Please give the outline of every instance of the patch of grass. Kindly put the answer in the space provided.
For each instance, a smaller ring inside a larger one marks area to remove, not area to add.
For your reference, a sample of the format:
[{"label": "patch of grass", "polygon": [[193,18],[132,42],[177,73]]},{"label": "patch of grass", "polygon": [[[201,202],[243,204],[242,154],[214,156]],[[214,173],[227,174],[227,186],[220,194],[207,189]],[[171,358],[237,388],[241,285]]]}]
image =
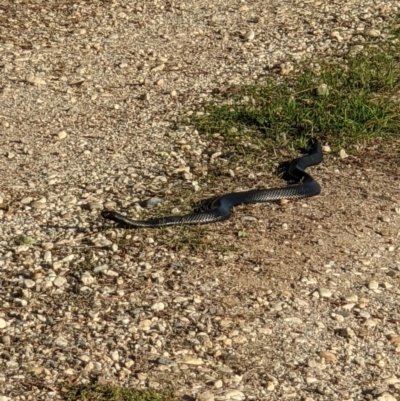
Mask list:
[{"label": "patch of grass", "polygon": [[306,68],[291,77],[282,77],[270,76],[262,84],[246,85],[237,89],[236,93],[227,94],[206,105],[203,113],[194,115],[190,121],[200,132],[212,136],[223,136],[227,145],[239,148],[248,142],[260,144],[267,148],[289,142],[297,146],[303,146],[307,138],[314,136],[327,143],[335,150],[369,140],[374,137],[385,137],[400,133],[400,118],[399,107],[396,101],[400,93],[400,28],[392,29],[392,40],[388,43],[370,47],[358,54],[336,63],[332,60],[321,63],[317,72]]},{"label": "patch of grass", "polygon": [[20,245],[32,245],[36,243],[36,241],[33,237],[21,235],[14,238],[14,240],[15,244]]},{"label": "patch of grass", "polygon": [[171,393],[167,392],[157,392],[149,390],[143,390],[131,389],[109,385],[102,385],[94,384],[94,385],[75,387],[77,388],[70,388],[65,398],[69,401],[177,401],[177,399],[173,397]]}]

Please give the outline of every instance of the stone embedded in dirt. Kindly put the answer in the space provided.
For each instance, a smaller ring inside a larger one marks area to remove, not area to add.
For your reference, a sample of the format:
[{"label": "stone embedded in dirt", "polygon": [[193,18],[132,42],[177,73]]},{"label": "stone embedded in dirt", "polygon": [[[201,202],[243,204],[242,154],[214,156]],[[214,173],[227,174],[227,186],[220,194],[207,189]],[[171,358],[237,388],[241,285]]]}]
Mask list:
[{"label": "stone embedded in dirt", "polygon": [[350,328],[341,328],[343,329],[339,329],[337,333],[340,336],[346,338],[354,337],[355,335],[354,331]]},{"label": "stone embedded in dirt", "polygon": [[254,30],[251,30],[247,32],[244,37],[245,40],[250,42],[251,41],[255,38],[255,34]]},{"label": "stone embedded in dirt", "polygon": [[389,393],[385,392],[377,398],[377,401],[398,401],[398,399]]},{"label": "stone embedded in dirt", "polygon": [[147,199],[141,202],[140,201],[140,206],[148,208],[151,208],[163,202],[163,199],[158,197],[154,197]]},{"label": "stone embedded in dirt", "polygon": [[108,238],[101,238],[94,240],[93,243],[96,247],[110,247],[114,244],[113,243],[112,241],[107,239]]},{"label": "stone embedded in dirt", "polygon": [[6,321],[2,318],[0,318],[0,329],[2,329],[6,327],[7,327],[7,325]]},{"label": "stone embedded in dirt", "polygon": [[0,339],[1,343],[7,346],[9,346],[11,343],[11,337],[7,335],[0,337]]},{"label": "stone embedded in dirt", "polygon": [[104,208],[102,203],[98,202],[89,202],[86,206],[87,209],[90,210],[102,210]]},{"label": "stone embedded in dirt", "polygon": [[387,336],[387,337],[390,342],[391,343],[396,345],[400,344],[400,335],[395,334],[391,334]]},{"label": "stone embedded in dirt", "polygon": [[34,287],[36,284],[34,280],[29,279],[25,279],[24,282],[24,287],[29,289],[30,288]]},{"label": "stone embedded in dirt", "polygon": [[400,379],[395,376],[392,376],[384,380],[384,383],[388,385],[393,385],[399,383],[400,383]]},{"label": "stone embedded in dirt", "polygon": [[377,320],[373,318],[371,318],[367,319],[364,323],[364,326],[369,327],[376,327],[378,324]]},{"label": "stone embedded in dirt", "polygon": [[64,131],[60,131],[57,135],[58,139],[61,140],[65,139],[67,136],[68,135],[66,131],[62,130]]},{"label": "stone embedded in dirt", "polygon": [[36,76],[32,73],[30,73],[26,76],[25,80],[33,85],[37,86],[46,85],[46,81],[42,78],[38,76]]},{"label": "stone embedded in dirt", "polygon": [[289,75],[294,69],[294,66],[292,64],[288,63],[285,63],[280,66],[280,75],[285,76]]},{"label": "stone embedded in dirt", "polygon": [[56,287],[60,287],[64,286],[67,282],[67,279],[63,276],[58,276],[54,279],[53,283]]},{"label": "stone embedded in dirt", "polygon": [[46,203],[38,201],[32,201],[30,204],[30,206],[36,209],[46,209],[47,207]]},{"label": "stone embedded in dirt", "polygon": [[223,387],[223,383],[222,380],[216,380],[214,383],[214,387],[217,389],[219,389]]},{"label": "stone embedded in dirt", "polygon": [[24,307],[27,306],[28,302],[24,299],[18,298],[14,298],[14,300],[13,300],[15,304],[16,305],[20,307]]},{"label": "stone embedded in dirt", "polygon": [[331,352],[327,351],[323,351],[319,353],[319,356],[324,359],[326,359],[324,360],[331,363],[335,363],[337,362],[337,358],[336,355]]},{"label": "stone embedded in dirt", "polygon": [[90,285],[91,284],[96,281],[96,277],[95,279],[88,271],[84,271],[86,272],[83,272],[80,278],[80,281],[86,286]]},{"label": "stone embedded in dirt", "polygon": [[108,269],[108,265],[106,264],[101,264],[103,265],[99,265],[93,268],[93,272],[96,273],[98,273],[106,271]]},{"label": "stone embedded in dirt", "polygon": [[324,298],[330,298],[333,294],[331,290],[326,288],[320,288],[319,291],[319,295]]},{"label": "stone embedded in dirt", "polygon": [[180,362],[187,365],[195,366],[199,366],[205,363],[204,362],[204,361],[200,359],[191,357],[189,356],[190,357],[186,357]]},{"label": "stone embedded in dirt", "polygon": [[319,85],[317,89],[318,95],[322,97],[323,96],[328,96],[329,94],[329,89],[328,85],[323,83],[324,84]]},{"label": "stone embedded in dirt", "polygon": [[379,287],[379,283],[377,281],[373,280],[368,283],[368,288],[371,290],[377,290]]},{"label": "stone embedded in dirt", "polygon": [[104,208],[107,209],[114,209],[116,206],[117,205],[116,202],[112,201],[108,201],[104,203]]},{"label": "stone embedded in dirt", "polygon": [[367,35],[371,37],[376,38],[380,36],[381,34],[382,33],[378,30],[375,29],[371,29],[367,31]]},{"label": "stone embedded in dirt", "polygon": [[238,390],[232,390],[230,391],[229,391],[224,394],[225,400],[234,401],[241,401],[245,399],[246,398],[243,392],[242,392]]},{"label": "stone embedded in dirt", "polygon": [[163,302],[156,302],[158,303],[154,303],[151,307],[151,309],[157,312],[164,310],[165,306]]},{"label": "stone embedded in dirt", "polygon": [[351,294],[353,295],[346,296],[345,299],[347,302],[352,303],[357,303],[358,301],[358,296],[355,294]]},{"label": "stone embedded in dirt", "polygon": [[205,391],[207,392],[199,393],[198,396],[197,394],[196,401],[214,401],[214,395],[209,391]]},{"label": "stone embedded in dirt", "polygon": [[26,205],[27,204],[31,203],[33,200],[33,198],[31,197],[25,197],[20,200],[21,203]]},{"label": "stone embedded in dirt", "polygon": [[338,31],[333,31],[330,35],[331,38],[337,40],[335,41],[342,42],[343,40],[343,38]]}]

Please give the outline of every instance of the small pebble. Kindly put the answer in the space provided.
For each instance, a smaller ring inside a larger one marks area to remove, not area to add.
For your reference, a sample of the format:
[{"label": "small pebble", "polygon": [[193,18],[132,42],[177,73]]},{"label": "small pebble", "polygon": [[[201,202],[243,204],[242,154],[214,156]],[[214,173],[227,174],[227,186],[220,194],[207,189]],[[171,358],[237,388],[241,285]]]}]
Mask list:
[{"label": "small pebble", "polygon": [[199,366],[203,364],[204,363],[201,359],[190,357],[185,357],[181,363],[188,365],[195,366]]},{"label": "small pebble", "polygon": [[384,380],[384,383],[390,385],[397,384],[395,383],[400,383],[400,379],[399,379],[395,376],[391,376],[393,377],[390,377]]},{"label": "small pebble", "polygon": [[378,37],[382,34],[381,33],[379,30],[373,29],[369,29],[371,30],[367,31],[367,35],[374,38]]},{"label": "small pebble", "polygon": [[330,289],[324,288],[320,288],[319,291],[319,295],[324,298],[330,298],[332,295],[332,291]]},{"label": "small pebble", "polygon": [[80,281],[86,286],[87,286],[93,283],[93,282],[97,280],[87,271],[83,272],[80,278]]},{"label": "small pebble", "polygon": [[17,306],[23,307],[27,306],[28,302],[25,300],[20,298],[16,298],[15,297],[14,302]]},{"label": "small pebble", "polygon": [[31,73],[26,76],[26,81],[36,86],[46,85],[46,81],[43,78],[36,76],[32,73]]},{"label": "small pebble", "polygon": [[319,85],[319,87],[317,89],[318,95],[322,97],[325,97],[329,95],[329,90],[328,85],[323,83],[324,84]]},{"label": "small pebble", "polygon": [[11,337],[7,335],[3,336],[2,336],[0,340],[1,340],[1,341],[4,345],[9,346],[11,343]]},{"label": "small pebble", "polygon": [[164,310],[165,306],[163,302],[156,302],[158,303],[154,303],[151,307],[151,309],[157,312],[160,311]]},{"label": "small pebble", "polygon": [[87,209],[92,210],[102,210],[103,208],[103,204],[99,202],[89,202],[87,205]]},{"label": "small pebble", "polygon": [[294,66],[293,65],[288,63],[285,63],[280,66],[280,75],[284,76],[288,75],[294,70]]},{"label": "small pebble", "polygon": [[106,271],[108,269],[108,265],[106,264],[102,264],[104,265],[100,265],[93,268],[93,272],[96,273],[98,273]]},{"label": "small pebble", "polygon": [[151,208],[163,202],[163,199],[158,197],[154,197],[147,199],[141,202],[140,201],[140,206],[148,208]]},{"label": "small pebble", "polygon": [[400,335],[398,335],[392,334],[388,336],[388,338],[390,342],[391,343],[396,345],[400,344]]},{"label": "small pebble", "polygon": [[45,209],[47,207],[46,203],[37,201],[32,201],[30,204],[30,206],[36,209]]},{"label": "small pebble", "polygon": [[214,387],[217,389],[219,389],[223,387],[223,383],[222,380],[216,380],[214,383]]},{"label": "small pebble", "polygon": [[60,287],[64,286],[67,282],[67,279],[63,276],[57,276],[53,282],[53,283],[56,287]]},{"label": "small pebble", "polygon": [[237,390],[232,390],[227,392],[226,392],[224,396],[225,396],[225,400],[236,401],[241,401],[245,399],[245,396],[241,391]]},{"label": "small pebble", "polygon": [[32,197],[26,197],[22,199],[21,200],[20,202],[25,205],[30,203],[34,200],[33,199]]},{"label": "small pebble", "polygon": [[319,356],[324,359],[328,362],[335,363],[337,362],[337,358],[336,355],[331,352],[327,351],[323,351],[319,353]]},{"label": "small pebble", "polygon": [[34,287],[36,284],[34,280],[29,279],[25,279],[24,282],[24,287],[29,289],[30,288]]},{"label": "small pebble", "polygon": [[398,401],[398,399],[389,393],[387,393],[385,392],[377,398],[377,401]]},{"label": "small pebble", "polygon": [[255,37],[255,32],[253,30],[249,30],[251,31],[247,32],[244,38],[247,41],[252,41]]},{"label": "small pebble", "polygon": [[368,288],[371,290],[375,290],[379,288],[379,283],[376,281],[373,280],[368,283]]},{"label": "small pebble", "polygon": [[206,392],[201,393],[197,395],[196,400],[197,401],[214,401],[214,396],[210,391],[206,391]]},{"label": "small pebble", "polygon": [[336,40],[338,42],[342,42],[343,40],[343,38],[338,31],[333,31],[335,32],[332,32],[330,36],[331,36],[331,38]]},{"label": "small pebble", "polygon": [[59,135],[57,135],[59,140],[62,140],[66,138],[67,137],[67,133],[66,131],[62,131],[57,134]]},{"label": "small pebble", "polygon": [[100,265],[93,268],[93,273],[99,273],[104,271],[108,269],[108,265]]}]

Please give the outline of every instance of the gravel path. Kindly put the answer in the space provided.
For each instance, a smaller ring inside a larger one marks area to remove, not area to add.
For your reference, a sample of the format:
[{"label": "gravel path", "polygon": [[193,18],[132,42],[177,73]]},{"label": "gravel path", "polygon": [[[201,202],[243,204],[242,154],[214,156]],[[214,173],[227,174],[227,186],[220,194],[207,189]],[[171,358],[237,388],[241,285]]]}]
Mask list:
[{"label": "gravel path", "polygon": [[[385,26],[399,11],[400,1],[286,1],[138,1],[133,2],[5,1],[0,5],[0,276],[0,400],[63,400],[63,384],[85,384],[95,379],[124,386],[162,388],[173,386],[177,395],[202,401],[222,400],[365,400],[394,401],[400,398],[400,265],[399,250],[400,216],[398,154],[381,146],[366,148],[362,160],[351,157],[340,159],[329,157],[311,172],[324,188],[320,197],[284,205],[257,205],[237,208],[231,221],[202,227],[125,231],[99,219],[99,209],[113,206],[135,217],[155,214],[162,207],[177,213],[186,209],[189,199],[199,199],[234,188],[246,189],[273,183],[272,166],[236,166],[219,182],[206,176],[215,163],[224,169],[224,161],[215,156],[224,146],[210,142],[191,128],[178,125],[183,113],[193,113],[216,92],[244,82],[260,81],[272,69],[286,75],[304,57],[311,63],[320,57],[362,50],[366,41],[385,40]],[[148,210],[139,202],[157,196],[163,203]]]}]

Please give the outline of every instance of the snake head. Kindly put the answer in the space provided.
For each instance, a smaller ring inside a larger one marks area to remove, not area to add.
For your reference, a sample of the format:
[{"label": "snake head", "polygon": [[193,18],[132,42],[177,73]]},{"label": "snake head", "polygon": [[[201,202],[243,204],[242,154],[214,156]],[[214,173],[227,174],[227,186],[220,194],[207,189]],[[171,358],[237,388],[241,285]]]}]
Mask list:
[{"label": "snake head", "polygon": [[311,153],[318,145],[318,141],[314,138],[309,138],[309,139],[306,145],[305,150],[309,153]]}]

